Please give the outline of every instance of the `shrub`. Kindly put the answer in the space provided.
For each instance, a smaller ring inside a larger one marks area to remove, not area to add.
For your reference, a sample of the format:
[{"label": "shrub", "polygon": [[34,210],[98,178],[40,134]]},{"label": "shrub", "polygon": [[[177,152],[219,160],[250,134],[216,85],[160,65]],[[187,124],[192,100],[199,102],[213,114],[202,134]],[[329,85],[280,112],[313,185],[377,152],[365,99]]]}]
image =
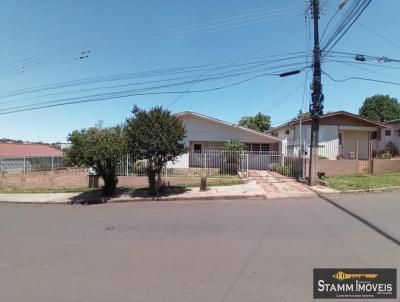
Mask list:
[{"label": "shrub", "polygon": [[296,174],[296,170],[294,166],[290,165],[278,165],[275,169],[276,172],[283,175],[288,176],[295,176]]}]

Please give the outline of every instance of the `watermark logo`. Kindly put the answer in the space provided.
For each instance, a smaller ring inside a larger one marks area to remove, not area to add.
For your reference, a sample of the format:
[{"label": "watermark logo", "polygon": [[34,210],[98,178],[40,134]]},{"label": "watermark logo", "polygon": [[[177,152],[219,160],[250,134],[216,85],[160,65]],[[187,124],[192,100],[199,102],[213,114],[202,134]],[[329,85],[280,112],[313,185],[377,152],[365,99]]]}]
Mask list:
[{"label": "watermark logo", "polygon": [[316,299],[331,298],[341,299],[339,298],[360,298],[365,299],[369,298],[374,299],[397,299],[397,273],[396,269],[350,269],[314,269],[313,290],[315,300]]}]

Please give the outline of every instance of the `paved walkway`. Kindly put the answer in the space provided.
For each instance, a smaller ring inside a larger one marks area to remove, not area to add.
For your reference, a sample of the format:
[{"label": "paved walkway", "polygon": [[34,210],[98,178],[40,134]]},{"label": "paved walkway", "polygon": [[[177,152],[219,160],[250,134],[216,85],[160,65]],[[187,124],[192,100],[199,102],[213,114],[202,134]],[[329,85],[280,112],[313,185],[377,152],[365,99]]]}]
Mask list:
[{"label": "paved walkway", "polygon": [[261,186],[264,191],[267,198],[282,198],[291,197],[312,196],[316,194],[307,187],[307,186],[294,180],[272,171],[267,171],[249,170],[249,178],[257,182]]}]

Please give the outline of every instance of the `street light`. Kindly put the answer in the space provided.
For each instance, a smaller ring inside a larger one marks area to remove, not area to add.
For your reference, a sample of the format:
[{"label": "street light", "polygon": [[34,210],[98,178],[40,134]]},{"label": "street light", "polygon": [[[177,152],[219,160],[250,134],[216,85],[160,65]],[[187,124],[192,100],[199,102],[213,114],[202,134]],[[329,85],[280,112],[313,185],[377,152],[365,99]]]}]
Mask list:
[{"label": "street light", "polygon": [[294,71],[290,71],[279,74],[280,77],[285,77],[295,75],[300,73],[302,71],[298,70],[292,70]]}]

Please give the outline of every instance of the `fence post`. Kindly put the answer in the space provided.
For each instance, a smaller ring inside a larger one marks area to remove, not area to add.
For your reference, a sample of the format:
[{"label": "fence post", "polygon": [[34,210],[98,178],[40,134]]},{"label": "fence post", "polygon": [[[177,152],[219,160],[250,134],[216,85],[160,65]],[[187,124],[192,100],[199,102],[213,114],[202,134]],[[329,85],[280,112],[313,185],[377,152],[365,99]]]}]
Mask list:
[{"label": "fence post", "polygon": [[207,176],[207,150],[204,150],[204,166],[205,176]]},{"label": "fence post", "polygon": [[249,155],[247,152],[246,157],[246,179],[248,179],[249,175]]},{"label": "fence post", "polygon": [[126,171],[125,175],[128,176],[129,176],[129,154],[126,154]]},{"label": "fence post", "polygon": [[26,158],[25,156],[23,161],[24,167],[24,172],[26,172]]},{"label": "fence post", "polygon": [[2,172],[2,158],[0,158],[0,172]]},{"label": "fence post", "polygon": [[51,171],[55,170],[54,169],[54,156],[52,156],[51,159]]}]

